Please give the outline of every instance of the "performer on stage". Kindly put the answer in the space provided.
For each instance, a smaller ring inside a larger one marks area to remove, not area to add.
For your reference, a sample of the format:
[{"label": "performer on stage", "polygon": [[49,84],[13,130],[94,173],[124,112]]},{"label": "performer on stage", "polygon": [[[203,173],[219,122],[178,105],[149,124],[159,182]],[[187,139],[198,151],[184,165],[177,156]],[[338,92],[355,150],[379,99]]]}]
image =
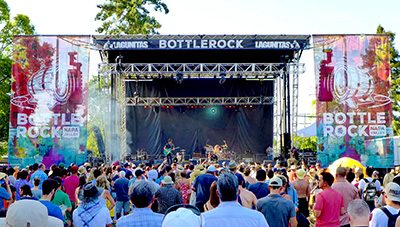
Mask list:
[{"label": "performer on stage", "polygon": [[171,139],[169,139],[167,144],[165,145],[163,149],[164,151],[164,155],[166,155],[169,166],[170,165],[172,164],[172,151],[176,149],[173,143],[172,144],[173,140]]}]

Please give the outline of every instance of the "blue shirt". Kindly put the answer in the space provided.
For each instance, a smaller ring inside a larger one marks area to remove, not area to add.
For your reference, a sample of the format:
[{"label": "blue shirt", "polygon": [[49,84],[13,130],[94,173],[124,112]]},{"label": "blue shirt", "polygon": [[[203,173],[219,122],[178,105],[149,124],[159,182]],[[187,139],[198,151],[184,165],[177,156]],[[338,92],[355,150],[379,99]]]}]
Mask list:
[{"label": "blue shirt", "polygon": [[[10,195],[5,188],[1,187],[0,188],[0,198],[3,199],[7,200],[10,199]],[[2,201],[0,201],[0,209],[3,208],[4,208],[4,202]]]},{"label": "blue shirt", "polygon": [[38,170],[32,174],[30,178],[30,182],[33,183],[34,180],[37,176],[40,180],[39,190],[40,189],[42,189],[42,185],[44,181],[48,179],[48,176],[43,171],[39,169],[40,170]]},{"label": "blue shirt", "polygon": [[130,180],[129,181],[128,187],[129,187],[135,182],[137,178],[135,177],[134,177]]},{"label": "blue shirt", "polygon": [[44,201],[40,200],[41,203],[47,207],[48,211],[48,215],[51,216],[55,217],[63,221],[65,220],[61,210],[60,207],[54,204],[49,201]]},{"label": "blue shirt", "polygon": [[129,187],[128,188],[129,182],[129,180],[124,177],[120,177],[122,178],[117,179],[114,184],[113,189],[115,190],[116,194],[116,201],[123,201],[121,202],[129,201],[128,191]]},{"label": "blue shirt", "polygon": [[295,207],[291,201],[284,198],[278,194],[269,194],[268,196],[258,200],[257,205],[257,210],[261,212],[266,218],[269,225],[272,226],[289,227],[289,219],[296,216]]},{"label": "blue shirt", "polygon": [[16,181],[14,185],[14,186],[16,189],[16,200],[19,200],[20,198],[20,187],[24,185],[29,185],[30,188],[33,188],[33,184],[26,180],[25,180],[20,179]]},{"label": "blue shirt", "polygon": [[248,186],[248,190],[254,193],[257,198],[258,199],[262,198],[266,196],[270,193],[270,191],[268,187],[268,184],[266,183],[256,182],[258,183],[251,184]]},{"label": "blue shirt", "polygon": [[292,201],[297,208],[299,204],[298,201],[297,192],[294,188],[293,184],[289,182],[290,186],[290,187],[287,188],[287,194],[291,196],[292,200]]},{"label": "blue shirt", "polygon": [[216,208],[201,214],[202,218],[202,226],[205,227],[225,226],[234,227],[244,227],[242,226],[251,227],[264,227],[269,226],[264,217],[260,212],[243,207],[239,203],[235,201],[231,201],[229,202],[221,202]]},{"label": "blue shirt", "polygon": [[197,176],[194,182],[193,186],[196,190],[196,201],[197,203],[202,202],[204,203],[208,201],[210,196],[210,189],[211,185],[213,182],[218,180],[218,178],[210,174],[202,174],[198,176]]},{"label": "blue shirt", "polygon": [[119,227],[161,227],[164,215],[156,213],[154,213],[151,209],[147,208],[137,208],[133,209],[132,213],[126,216],[121,217],[117,222],[116,226]]}]

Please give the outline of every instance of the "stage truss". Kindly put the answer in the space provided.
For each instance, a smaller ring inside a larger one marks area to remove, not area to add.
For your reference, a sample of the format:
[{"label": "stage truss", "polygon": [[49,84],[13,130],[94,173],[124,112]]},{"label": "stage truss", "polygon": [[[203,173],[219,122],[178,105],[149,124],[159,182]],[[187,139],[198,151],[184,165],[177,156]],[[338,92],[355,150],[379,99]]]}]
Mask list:
[{"label": "stage truss", "polygon": [[[111,96],[111,103],[109,111],[117,116],[117,120],[111,124],[120,130],[115,130],[117,135],[110,135],[107,141],[108,151],[117,149],[110,141],[114,141],[116,136],[121,140],[120,148],[122,152],[121,158],[126,155],[127,138],[126,133],[126,106],[145,106],[149,107],[158,106],[185,106],[218,105],[233,105],[237,106],[254,105],[274,105],[274,148],[277,152],[282,149],[281,140],[285,125],[284,116],[290,108],[292,112],[292,122],[289,126],[292,132],[297,131],[298,85],[298,76],[305,72],[305,64],[298,62],[300,51],[297,51],[297,57],[288,63],[189,63],[148,64],[138,63],[100,63],[98,66],[99,80],[103,91]],[[133,82],[151,81],[154,79],[165,79],[163,78],[186,79],[200,79],[204,78],[227,79],[265,80],[274,80],[274,97],[165,97],[126,97],[126,83]],[[282,99],[284,95],[282,92],[283,81],[285,77],[289,80],[293,81],[291,85],[292,97],[291,105],[285,108]]]}]

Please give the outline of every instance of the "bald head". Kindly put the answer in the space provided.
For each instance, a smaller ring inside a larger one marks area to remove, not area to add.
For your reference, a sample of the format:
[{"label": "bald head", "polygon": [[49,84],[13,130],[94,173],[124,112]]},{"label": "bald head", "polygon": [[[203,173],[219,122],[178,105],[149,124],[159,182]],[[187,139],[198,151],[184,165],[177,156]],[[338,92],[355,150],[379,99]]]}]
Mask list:
[{"label": "bald head", "polygon": [[364,201],[360,199],[357,199],[350,202],[347,209],[347,214],[348,214],[351,226],[356,226],[363,225],[368,226],[370,218],[370,210],[368,204]]},{"label": "bald head", "polygon": [[338,167],[336,171],[336,175],[342,178],[344,178],[346,175],[346,171],[344,167]]}]

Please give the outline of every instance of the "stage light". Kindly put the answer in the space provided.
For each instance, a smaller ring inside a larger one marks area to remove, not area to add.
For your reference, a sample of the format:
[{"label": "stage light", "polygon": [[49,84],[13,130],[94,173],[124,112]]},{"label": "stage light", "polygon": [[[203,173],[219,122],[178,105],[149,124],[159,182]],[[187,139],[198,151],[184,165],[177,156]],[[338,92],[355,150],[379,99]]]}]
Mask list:
[{"label": "stage light", "polygon": [[208,106],[208,108],[211,108],[211,106]]},{"label": "stage light", "polygon": [[225,73],[221,73],[220,75],[221,77],[219,81],[220,84],[224,84],[226,80],[225,76],[226,78],[226,74]]},{"label": "stage light", "polygon": [[197,106],[194,107],[197,109]]},{"label": "stage light", "polygon": [[228,106],[225,106],[225,108],[228,108]]},{"label": "stage light", "polygon": [[216,111],[213,107],[211,110],[212,113],[215,113]]},{"label": "stage light", "polygon": [[187,106],[187,108],[190,108],[190,106]]},{"label": "stage light", "polygon": [[183,80],[183,74],[181,73],[177,73],[176,76],[176,80],[178,84],[182,84]]},{"label": "stage light", "polygon": [[151,108],[152,108],[152,106],[148,106]]},{"label": "stage light", "polygon": [[247,108],[246,104],[244,107]]},{"label": "stage light", "polygon": [[144,106],[145,109],[147,109],[147,106]]},{"label": "stage light", "polygon": [[203,106],[203,108],[206,108],[206,106]]},{"label": "stage light", "polygon": [[165,109],[165,106],[162,106],[163,109]]},{"label": "stage light", "polygon": [[254,106],[250,105],[250,109],[251,108]]}]

